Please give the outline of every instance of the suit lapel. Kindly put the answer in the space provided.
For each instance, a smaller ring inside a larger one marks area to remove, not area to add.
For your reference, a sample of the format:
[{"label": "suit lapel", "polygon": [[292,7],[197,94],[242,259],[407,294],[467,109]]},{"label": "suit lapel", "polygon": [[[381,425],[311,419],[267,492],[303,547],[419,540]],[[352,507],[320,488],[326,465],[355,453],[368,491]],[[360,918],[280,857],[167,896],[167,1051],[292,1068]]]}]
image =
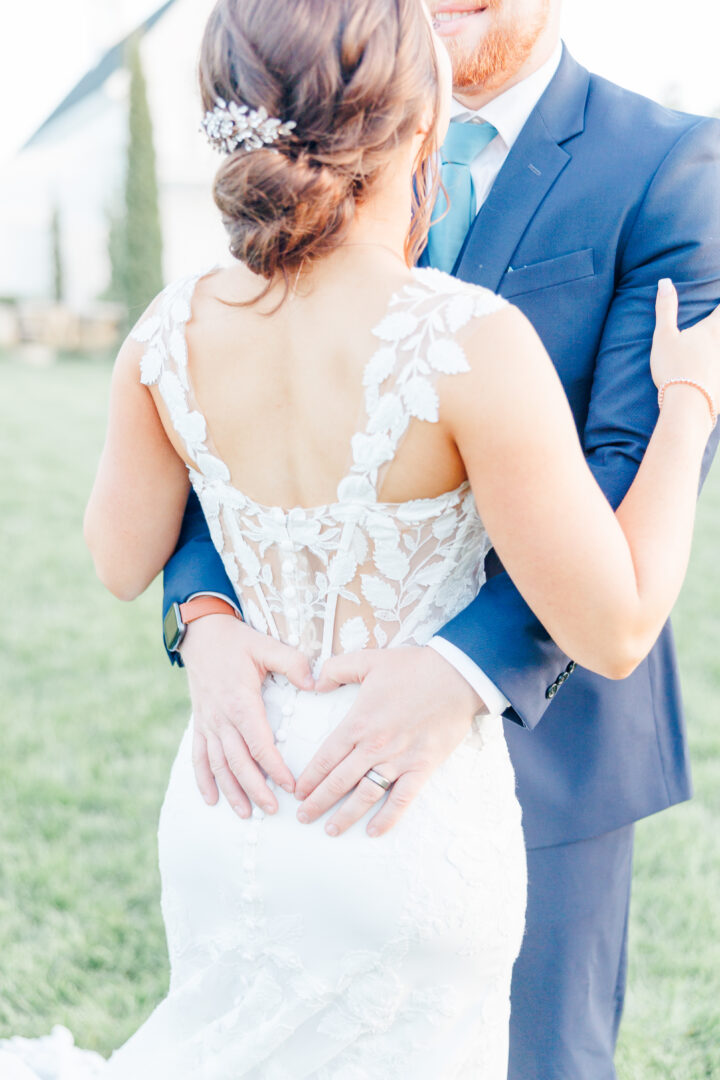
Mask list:
[{"label": "suit lapel", "polygon": [[511,262],[513,254],[538,209],[558,177],[572,158],[562,144],[582,131],[589,81],[588,72],[574,61],[565,48],[558,71],[518,137],[468,235],[454,270],[455,276],[496,291]]}]

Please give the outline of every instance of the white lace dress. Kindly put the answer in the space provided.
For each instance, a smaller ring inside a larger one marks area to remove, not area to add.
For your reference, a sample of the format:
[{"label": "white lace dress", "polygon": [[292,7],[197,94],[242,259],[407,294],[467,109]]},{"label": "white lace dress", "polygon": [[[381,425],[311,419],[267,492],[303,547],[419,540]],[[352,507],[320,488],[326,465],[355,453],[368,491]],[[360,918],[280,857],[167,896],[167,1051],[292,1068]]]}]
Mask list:
[{"label": "white lace dress", "polygon": [[[171,773],[158,827],[162,901],[171,965],[170,992],[137,1033],[105,1062],[74,1048],[63,1028],[47,1040],[11,1041],[0,1054],[0,1077],[123,1080],[506,1080],[510,976],[523,932],[525,869],[520,812],[500,717],[477,718],[464,741],[436,772],[395,828],[381,838],[368,838],[362,821],[336,840],[325,835],[325,818],[309,826],[296,822],[296,799],[275,787],[280,812],[241,820],[224,800],[208,808],[196,788],[191,761],[191,725],[187,728]],[[374,332],[379,344],[364,371],[365,427],[352,439],[352,463],[332,505],[291,511],[259,505],[235,488],[209,437],[189,381],[184,329],[198,276],[168,286],[153,313],[134,332],[146,345],[140,376],[147,385],[156,383],[196,470],[190,476],[246,618],[255,628],[301,648],[318,665],[334,652],[423,643],[474,598],[483,583],[483,560],[490,545],[467,483],[437,498],[388,505],[377,500],[378,482],[412,419],[438,421],[437,377],[467,370],[461,333],[504,301],[437,271],[416,270],[413,282],[393,297],[386,316]],[[286,762],[296,776],[350,707],[358,688],[348,686],[326,695],[296,691],[284,678],[270,677],[263,690],[268,717]],[[53,1059],[53,1044],[66,1060],[65,1071],[33,1061],[32,1053]]]}]

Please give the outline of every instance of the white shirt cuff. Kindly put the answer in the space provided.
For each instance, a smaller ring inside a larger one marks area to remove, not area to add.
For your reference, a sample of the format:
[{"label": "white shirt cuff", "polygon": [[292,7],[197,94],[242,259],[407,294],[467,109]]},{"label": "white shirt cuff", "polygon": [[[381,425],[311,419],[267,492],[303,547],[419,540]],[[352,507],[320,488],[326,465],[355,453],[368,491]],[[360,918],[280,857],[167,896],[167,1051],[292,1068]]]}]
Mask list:
[{"label": "white shirt cuff", "polygon": [[427,644],[447,660],[466,680],[473,688],[483,701],[490,715],[501,715],[510,705],[509,701],[487,675],[459,648],[447,640],[439,636],[434,636]]},{"label": "white shirt cuff", "polygon": [[202,591],[191,595],[186,602],[189,602],[198,597],[209,596],[217,598],[227,603],[234,609],[242,619],[242,612],[238,605],[230,598],[225,595],[210,591]]}]

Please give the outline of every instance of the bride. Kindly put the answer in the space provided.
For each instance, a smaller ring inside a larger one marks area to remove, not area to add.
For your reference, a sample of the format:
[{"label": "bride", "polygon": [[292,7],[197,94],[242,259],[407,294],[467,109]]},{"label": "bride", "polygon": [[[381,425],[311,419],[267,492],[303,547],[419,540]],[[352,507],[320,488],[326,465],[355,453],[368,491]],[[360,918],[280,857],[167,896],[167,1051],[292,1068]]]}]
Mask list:
[{"label": "bride", "polygon": [[[192,483],[249,625],[300,651],[307,665],[293,680],[266,672],[263,695],[279,753],[295,777],[352,705],[357,686],[331,687],[322,667],[336,652],[423,644],[484,586],[483,561],[492,541],[514,581],[556,641],[583,665],[612,679],[625,677],[649,651],[677,596],[688,558],[701,460],[720,394],[719,315],[679,333],[675,290],[661,282],[652,367],[664,404],[638,478],[615,516],[591,475],[556,373],[535,332],[518,310],[488,291],[411,265],[425,241],[437,183],[431,169],[449,118],[450,71],[421,0],[341,0],[323,5],[295,0],[219,0],[205,32],[200,67],[206,134],[224,155],[214,193],[230,237],[233,264],[174,282],[151,305],[120,351],[113,378],[108,436],[86,515],[85,532],[100,578],[119,598],[132,599],[154,579],[174,549]],[[525,874],[520,814],[500,717],[470,716],[466,732],[393,830],[377,838],[358,827],[334,842],[320,823],[300,825],[293,793],[269,782],[279,805],[243,820],[225,801],[208,807],[194,786],[189,725],[174,763],[158,829],[162,900],[171,964],[170,992],[137,1033],[106,1062],[54,1036],[0,1043],[1,1076],[166,1080],[366,1080],[370,1078],[501,1080],[506,1076],[510,977],[523,933]],[[548,505],[542,483],[551,474],[562,481],[564,505]],[[361,781],[369,793],[387,789],[388,779],[372,768]]]}]

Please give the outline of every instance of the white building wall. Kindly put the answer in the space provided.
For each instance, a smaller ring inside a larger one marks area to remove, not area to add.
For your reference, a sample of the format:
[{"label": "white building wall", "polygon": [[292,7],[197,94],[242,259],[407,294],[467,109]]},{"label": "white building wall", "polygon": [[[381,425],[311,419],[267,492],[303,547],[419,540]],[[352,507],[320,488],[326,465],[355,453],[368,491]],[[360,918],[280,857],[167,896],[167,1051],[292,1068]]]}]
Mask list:
[{"label": "white building wall", "polygon": [[59,208],[67,301],[75,305],[94,298],[108,277],[107,234],[107,209],[116,201],[124,154],[126,106],[100,92],[81,102],[75,109],[62,116],[44,138],[19,155],[0,179],[0,294],[24,297],[41,297],[51,295],[53,275],[50,224],[54,205]]},{"label": "white building wall", "polygon": [[[51,217],[54,204],[60,208],[67,302],[80,310],[95,300],[108,285],[110,272],[107,239],[110,208],[121,205],[127,134],[127,76],[117,71],[102,88],[64,114],[0,174],[0,296],[47,297],[52,293]],[[211,196],[212,179],[219,160],[199,132],[200,109],[196,68],[202,30],[212,0],[179,0],[143,39],[141,50],[154,129],[164,246],[164,275],[167,280],[229,259],[225,234]]]}]

